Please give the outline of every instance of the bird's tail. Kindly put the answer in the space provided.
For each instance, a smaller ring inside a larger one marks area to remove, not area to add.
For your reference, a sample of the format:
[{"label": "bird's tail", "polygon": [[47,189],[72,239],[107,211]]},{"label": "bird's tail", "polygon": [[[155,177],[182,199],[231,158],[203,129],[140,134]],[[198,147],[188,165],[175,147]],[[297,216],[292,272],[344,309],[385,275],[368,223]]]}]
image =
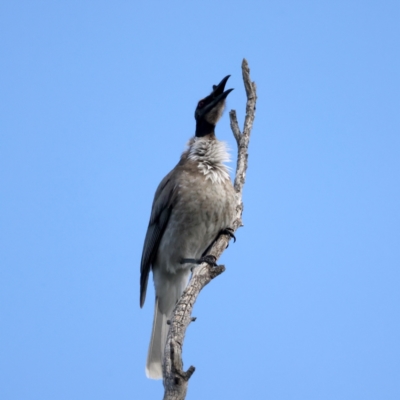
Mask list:
[{"label": "bird's tail", "polygon": [[146,377],[153,379],[162,379],[162,362],[163,358],[164,350],[169,329],[169,325],[167,325],[167,315],[161,312],[159,308],[159,303],[158,298],[156,298],[154,315],[152,332],[151,339],[149,347],[147,360],[146,367]]}]

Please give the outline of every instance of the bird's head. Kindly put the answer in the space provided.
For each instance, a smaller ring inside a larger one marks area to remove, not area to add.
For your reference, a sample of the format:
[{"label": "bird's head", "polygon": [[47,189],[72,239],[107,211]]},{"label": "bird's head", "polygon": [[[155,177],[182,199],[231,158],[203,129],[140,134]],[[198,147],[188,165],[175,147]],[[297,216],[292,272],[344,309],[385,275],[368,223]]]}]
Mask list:
[{"label": "bird's head", "polygon": [[217,85],[213,85],[213,89],[210,95],[209,95],[198,102],[195,112],[196,126],[196,130],[195,137],[202,137],[210,134],[214,134],[215,127],[218,121],[221,117],[225,106],[225,101],[227,96],[233,89],[224,90],[226,83],[230,76],[229,74]]}]

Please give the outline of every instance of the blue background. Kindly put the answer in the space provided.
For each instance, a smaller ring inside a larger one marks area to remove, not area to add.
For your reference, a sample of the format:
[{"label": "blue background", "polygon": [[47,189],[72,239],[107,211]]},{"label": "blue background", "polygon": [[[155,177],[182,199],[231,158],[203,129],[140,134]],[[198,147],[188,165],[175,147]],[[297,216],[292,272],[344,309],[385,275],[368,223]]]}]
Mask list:
[{"label": "blue background", "polygon": [[[0,186],[0,252],[0,399],[161,399],[162,383],[145,379],[144,368],[152,321],[154,292],[151,283],[144,309],[139,309],[139,263],[154,192],[161,178],[174,166],[194,130],[194,107],[226,74],[233,74],[227,86],[236,89],[228,98],[228,109],[235,108],[242,126],[245,101],[240,65],[246,56],[258,88],[257,114],[250,145],[249,167],[245,189],[244,227],[221,259],[228,269],[202,292],[194,311],[197,321],[189,327],[184,348],[185,368],[192,364],[197,368],[189,384],[188,399],[400,399],[400,211],[400,77],[400,3],[396,1],[224,1],[172,2],[112,1],[2,1],[0,5]],[[227,111],[217,128],[217,137],[228,142],[235,160],[236,152]]]}]

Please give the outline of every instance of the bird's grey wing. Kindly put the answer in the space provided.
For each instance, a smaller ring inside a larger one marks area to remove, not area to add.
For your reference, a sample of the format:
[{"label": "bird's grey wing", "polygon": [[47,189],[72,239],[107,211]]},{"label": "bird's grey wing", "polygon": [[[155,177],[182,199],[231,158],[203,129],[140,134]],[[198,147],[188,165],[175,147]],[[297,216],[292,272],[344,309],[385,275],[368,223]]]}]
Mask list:
[{"label": "bird's grey wing", "polygon": [[174,169],[162,180],[156,191],[153,203],[148,229],[145,238],[142,255],[141,264],[140,291],[140,306],[142,307],[145,301],[148,279],[152,263],[157,253],[160,241],[167,225],[173,207],[174,199],[176,194],[173,173],[178,172]]}]

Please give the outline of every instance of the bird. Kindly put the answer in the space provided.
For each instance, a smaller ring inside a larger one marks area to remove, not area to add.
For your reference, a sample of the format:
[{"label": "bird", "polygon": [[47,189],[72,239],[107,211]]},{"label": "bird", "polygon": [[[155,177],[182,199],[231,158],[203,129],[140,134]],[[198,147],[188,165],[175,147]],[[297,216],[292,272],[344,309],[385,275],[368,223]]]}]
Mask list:
[{"label": "bird", "polygon": [[182,154],[178,163],[162,180],[155,193],[148,227],[143,246],[140,273],[140,308],[144,305],[150,271],[152,271],[156,297],[153,324],[145,371],[148,378],[155,379],[162,379],[162,360],[169,328],[168,322],[176,304],[188,283],[192,268],[203,261],[215,266],[215,258],[206,253],[221,233],[225,233],[234,237],[232,228],[236,206],[235,192],[229,174],[229,168],[224,164],[230,160],[226,143],[218,140],[215,134],[215,128],[223,113],[227,97],[233,89],[224,90],[230,74],[217,85],[212,85],[212,92],[198,102],[195,111],[196,128],[194,136],[189,140],[186,150]]}]

